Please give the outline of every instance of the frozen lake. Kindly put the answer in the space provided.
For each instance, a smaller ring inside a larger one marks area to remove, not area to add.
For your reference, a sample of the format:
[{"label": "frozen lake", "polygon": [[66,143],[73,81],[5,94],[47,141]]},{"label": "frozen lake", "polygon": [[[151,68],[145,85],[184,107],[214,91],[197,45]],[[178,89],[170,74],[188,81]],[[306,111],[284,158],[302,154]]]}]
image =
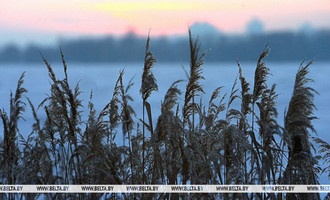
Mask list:
[{"label": "frozen lake", "polygon": [[[81,97],[84,106],[85,116],[89,108],[87,108],[90,91],[93,90],[93,102],[98,113],[111,99],[114,86],[119,74],[120,69],[125,68],[124,81],[126,85],[130,79],[134,76],[134,86],[131,90],[130,93],[134,100],[131,104],[137,113],[136,123],[142,116],[142,100],[139,91],[141,83],[141,76],[143,68],[143,63],[122,63],[100,64],[72,64],[68,63],[68,74],[71,87],[74,87],[77,82],[80,81]],[[25,95],[30,98],[35,107],[50,93],[50,87],[47,69],[45,65],[40,62],[40,64],[0,64],[0,107],[9,112],[9,100],[10,90],[15,91],[17,85],[17,81],[22,72],[26,72],[24,81],[24,86],[29,92]],[[326,62],[316,62],[310,66],[310,73],[308,77],[316,81],[308,85],[317,90],[320,94],[315,96],[315,103],[318,110],[315,111],[315,116],[319,118],[313,122],[320,138],[330,143],[330,137],[328,132],[330,129],[330,109],[329,105],[330,99],[330,63]],[[272,75],[268,79],[268,86],[276,82],[276,90],[279,95],[277,101],[277,105],[279,116],[279,121],[282,126],[284,121],[283,117],[285,108],[288,107],[292,92],[296,73],[300,64],[299,62],[293,63],[266,63]],[[222,94],[229,93],[236,77],[238,73],[238,68],[235,61],[230,63],[206,63],[203,68],[203,74],[205,79],[200,82],[204,89],[206,94],[202,96],[203,102],[208,103],[210,96],[215,88],[219,86],[224,86]],[[148,102],[151,104],[153,117],[157,118],[160,113],[160,103],[170,85],[175,81],[181,79],[186,79],[185,71],[180,67],[183,66],[188,70],[190,64],[174,63],[157,63],[152,70],[157,80],[159,88],[159,92],[153,92]],[[19,128],[23,135],[29,134],[32,130],[33,116],[32,118],[31,110],[28,105],[24,114],[25,121],[20,121]],[[254,74],[256,63],[241,63],[243,70],[243,74],[250,83],[253,84]],[[62,79],[64,76],[63,69],[61,64],[53,64],[53,68],[56,73],[58,78]],[[183,99],[185,86],[187,82],[180,82],[179,87],[182,91],[181,99]],[[326,184],[330,184],[326,176],[322,176],[321,183]],[[40,118],[44,118],[43,112],[38,112]],[[237,103],[234,107],[239,108]],[[240,87],[239,83],[236,87]],[[1,132],[0,137],[3,138]]]}]

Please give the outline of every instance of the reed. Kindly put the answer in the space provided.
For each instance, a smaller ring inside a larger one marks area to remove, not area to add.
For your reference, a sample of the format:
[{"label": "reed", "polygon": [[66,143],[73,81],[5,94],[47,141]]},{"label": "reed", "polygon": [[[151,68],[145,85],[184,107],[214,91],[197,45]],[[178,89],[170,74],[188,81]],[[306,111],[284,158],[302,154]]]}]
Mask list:
[{"label": "reed", "polygon": [[[149,50],[150,46],[150,32],[149,32],[146,44],[146,48],[145,55],[143,72],[142,77],[142,82],[140,92],[142,94],[143,104],[143,118],[142,122],[143,126],[143,145],[142,149],[143,149],[142,157],[143,165],[143,169],[145,169],[145,148],[146,150],[145,143],[145,126],[147,126],[149,131],[152,133],[153,132],[152,123],[151,109],[150,105],[147,101],[147,100],[151,94],[152,91],[156,91],[158,90],[158,86],[155,78],[151,71],[151,69],[156,62],[157,62],[153,55]],[[149,122],[147,125],[145,122],[145,108],[146,109],[148,116]],[[142,183],[146,182],[145,178],[145,174],[143,170],[143,179]]]},{"label": "reed", "polygon": [[[50,92],[36,109],[28,97],[24,100],[27,91],[23,86],[24,72],[19,79],[15,94],[10,95],[10,110],[9,116],[4,109],[0,110],[3,134],[0,144],[0,182],[6,184],[189,184],[318,184],[318,176],[322,173],[327,173],[330,178],[329,156],[330,146],[323,139],[314,137],[314,141],[320,146],[319,151],[320,156],[313,156],[310,132],[315,132],[312,122],[315,118],[313,114],[315,107],[313,100],[316,91],[307,84],[312,80],[307,78],[309,66],[313,63],[302,64],[297,72],[293,93],[285,117],[284,128],[279,123],[276,101],[278,96],[275,85],[268,87],[267,78],[270,72],[264,61],[269,52],[268,46],[263,50],[257,62],[253,85],[247,82],[243,74],[243,68],[237,60],[238,74],[233,84],[230,94],[224,94],[221,86],[214,89],[208,102],[204,104],[198,96],[205,92],[201,84],[203,78],[202,69],[206,52],[200,54],[200,44],[198,37],[194,39],[189,29],[190,69],[184,91],[180,91],[181,80],[176,81],[169,87],[159,108],[161,113],[153,127],[151,106],[148,99],[153,92],[158,90],[157,82],[151,70],[156,61],[150,50],[150,35],[147,39],[143,71],[140,91],[143,103],[142,119],[136,115],[131,103],[130,89],[134,82],[124,83],[125,75],[124,70],[120,71],[109,102],[100,113],[95,110],[92,91],[87,108],[88,116],[86,120],[81,117],[84,110],[80,96],[79,82],[73,89],[69,83],[69,70],[62,51],[60,51],[63,67],[64,77],[60,80],[46,59],[42,57],[47,68],[50,81]],[[2,194],[1,199],[33,199],[37,198],[56,199],[224,199],[319,199],[319,194],[285,194],[276,196],[272,194],[117,194],[103,194]],[[31,114],[34,119],[31,132],[26,138],[19,133],[18,121],[25,115],[26,102],[31,109]],[[122,144],[114,143],[117,133],[124,138]],[[318,161],[324,160],[323,168],[319,168]],[[46,119],[38,117],[43,111]],[[145,128],[151,133],[148,137]]]},{"label": "reed", "polygon": [[[318,177],[319,169],[316,167],[317,161],[313,156],[311,150],[311,143],[309,139],[310,134],[309,131],[316,132],[311,122],[314,118],[313,113],[315,106],[313,101],[316,91],[305,84],[312,81],[312,80],[306,77],[308,73],[308,69],[312,62],[311,61],[305,65],[302,62],[296,76],[295,83],[293,92],[285,118],[285,128],[290,136],[288,150],[289,148],[289,154],[288,163],[285,170],[283,183],[292,184],[318,184]],[[319,194],[287,194],[287,199],[305,198],[312,199],[320,199]]]}]

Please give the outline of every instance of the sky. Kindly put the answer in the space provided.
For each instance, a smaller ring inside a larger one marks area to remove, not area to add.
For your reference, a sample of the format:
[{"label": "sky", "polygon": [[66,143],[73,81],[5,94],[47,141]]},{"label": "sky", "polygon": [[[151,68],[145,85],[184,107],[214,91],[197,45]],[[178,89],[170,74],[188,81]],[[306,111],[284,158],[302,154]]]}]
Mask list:
[{"label": "sky", "polygon": [[265,31],[296,30],[306,24],[316,29],[330,29],[330,0],[224,0],[205,0],[201,1],[173,0],[91,0],[12,0],[0,0],[0,45],[11,43],[22,45],[31,42],[43,44],[53,43],[60,39],[81,36],[95,36],[111,34],[120,35],[132,31],[140,35],[146,35],[150,29],[153,36],[177,34],[186,34],[188,26],[198,22],[207,22],[225,33],[244,33],[247,23],[253,19],[259,19],[264,25]]}]

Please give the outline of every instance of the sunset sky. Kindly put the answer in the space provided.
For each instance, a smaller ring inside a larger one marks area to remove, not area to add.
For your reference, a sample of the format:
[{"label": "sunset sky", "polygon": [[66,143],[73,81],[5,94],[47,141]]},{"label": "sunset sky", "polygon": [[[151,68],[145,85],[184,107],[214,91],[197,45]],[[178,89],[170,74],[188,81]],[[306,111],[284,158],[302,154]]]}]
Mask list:
[{"label": "sunset sky", "polygon": [[79,0],[55,0],[0,0],[0,45],[8,42],[19,43],[35,42],[40,44],[55,41],[60,37],[71,37],[79,35],[89,35],[122,34],[128,31],[133,31],[141,35],[145,35],[150,28],[153,35],[183,34],[187,32],[187,26],[197,22],[208,22],[222,31],[226,33],[243,33],[248,22],[254,18],[258,18],[264,25],[266,31],[283,30],[283,29],[296,30],[304,24],[308,23],[315,28],[330,28],[330,0],[276,0],[271,1],[251,0],[205,0],[201,1],[173,0],[156,1],[154,0]]}]

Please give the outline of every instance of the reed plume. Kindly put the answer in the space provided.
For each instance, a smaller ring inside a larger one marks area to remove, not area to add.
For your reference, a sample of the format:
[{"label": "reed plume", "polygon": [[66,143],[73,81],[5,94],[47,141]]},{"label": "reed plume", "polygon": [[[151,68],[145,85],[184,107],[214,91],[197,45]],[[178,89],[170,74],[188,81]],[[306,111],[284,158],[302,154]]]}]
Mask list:
[{"label": "reed plume", "polygon": [[158,87],[157,82],[152,72],[151,73],[151,69],[157,61],[153,55],[149,50],[150,46],[150,34],[149,32],[146,44],[146,49],[144,63],[144,67],[142,77],[142,82],[140,92],[142,95],[143,100],[146,101],[153,91],[158,91]]},{"label": "reed plume", "polygon": [[101,122],[103,117],[108,116],[109,118],[108,124],[109,129],[108,133],[109,133],[107,137],[108,137],[107,142],[113,142],[115,138],[117,133],[116,129],[120,122],[120,115],[119,111],[121,104],[120,98],[122,87],[121,83],[124,74],[124,70],[120,71],[119,76],[115,84],[115,85],[112,97],[110,101],[103,109],[100,113],[98,118]]},{"label": "reed plume", "polygon": [[266,80],[267,82],[267,76],[269,73],[269,69],[268,69],[263,61],[264,58],[269,54],[270,50],[268,46],[266,46],[260,56],[258,60],[257,65],[255,72],[254,80],[253,97],[253,104],[258,100],[264,91],[267,87]]},{"label": "reed plume", "polygon": [[[135,115],[135,111],[133,109],[128,103],[129,99],[131,101],[133,101],[133,98],[128,94],[129,90],[133,85],[132,78],[129,82],[126,88],[125,89],[122,78],[122,75],[120,80],[119,78],[120,84],[120,90],[121,104],[122,110],[120,115],[121,115],[123,137],[124,140],[126,136],[126,135],[131,133],[131,132],[133,129],[134,122],[132,116],[133,115]],[[121,74],[125,73],[123,72],[125,71],[121,71]]]},{"label": "reed plume", "polygon": [[[314,95],[317,91],[305,85],[313,80],[306,77],[308,73],[308,69],[312,62],[313,61],[308,62],[305,66],[303,62],[300,66],[296,76],[293,93],[290,101],[288,110],[285,116],[285,128],[290,136],[290,143],[288,147],[289,151],[289,160],[284,175],[283,183],[290,184],[318,184],[317,168],[314,167],[317,163],[316,159],[312,156],[311,149],[311,144],[309,140],[310,133],[309,130],[316,132],[311,122],[314,118],[313,113],[315,106],[313,101]],[[310,199],[320,199],[319,194],[287,194],[287,199],[307,198]]]},{"label": "reed plume", "polygon": [[200,46],[199,38],[193,39],[192,34],[190,28],[189,30],[189,35],[190,57],[190,72],[189,76],[188,83],[186,86],[185,96],[184,101],[183,111],[184,122],[186,122],[190,123],[189,119],[191,115],[192,116],[193,116],[192,128],[194,125],[194,107],[196,106],[194,100],[195,100],[195,96],[200,92],[205,93],[202,87],[199,82],[201,80],[205,78],[202,75],[202,70],[201,66],[205,63],[204,56],[205,56],[207,52],[203,52],[200,56],[199,53],[201,44]]}]

